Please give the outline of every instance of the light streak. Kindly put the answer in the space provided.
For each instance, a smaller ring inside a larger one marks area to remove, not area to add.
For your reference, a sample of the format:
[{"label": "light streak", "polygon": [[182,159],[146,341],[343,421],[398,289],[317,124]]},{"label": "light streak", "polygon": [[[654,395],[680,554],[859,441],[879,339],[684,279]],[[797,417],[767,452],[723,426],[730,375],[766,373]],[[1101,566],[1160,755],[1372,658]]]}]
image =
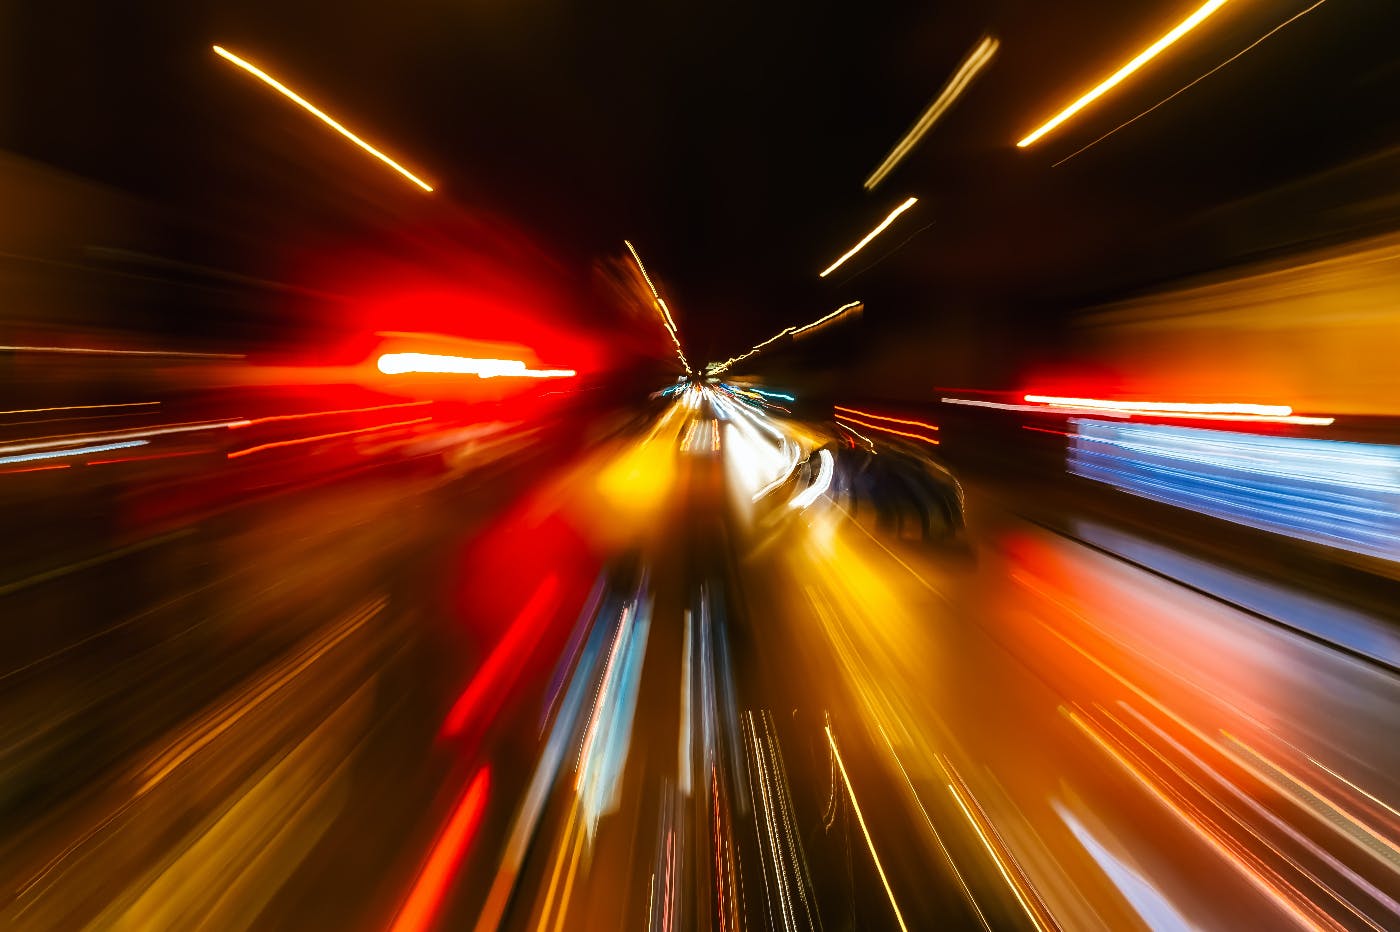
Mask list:
[{"label": "light streak", "polygon": [[1017,146],[1023,148],[1030,146],[1116,86],[1223,6],[1228,0],[1209,0],[1206,3],[1109,77],[1018,142]]},{"label": "light streak", "polygon": [[1056,167],[1079,155],[1151,113],[1240,58],[1289,25],[1320,7],[1327,0],[1317,0],[1314,3],[1273,28],[1244,48],[1189,83],[1123,123],[1067,156],[1054,163],[1051,167]]},{"label": "light streak", "polygon": [[143,440],[136,440],[127,442],[104,444],[95,446],[72,448],[68,448],[0,457],[0,464],[16,463],[95,453],[146,445],[149,441]]},{"label": "light streak", "polygon": [[859,252],[877,236],[892,224],[897,217],[914,206],[918,198],[911,196],[896,208],[858,242],[823,271],[819,273],[819,277],[825,278]]},{"label": "light streak", "polygon": [[[849,415],[855,415],[862,418],[922,428],[931,431],[938,431],[939,427],[929,423],[883,415],[838,405],[833,405],[834,410]],[[848,418],[859,423],[863,423],[853,418]]]},{"label": "light streak", "polygon": [[235,427],[240,421],[219,421],[215,422],[191,422],[150,429],[131,429],[101,434],[79,434],[53,435],[27,439],[16,443],[0,446],[0,454],[59,447],[70,447],[76,444],[127,440],[172,434]]},{"label": "light streak", "polygon": [[679,340],[676,326],[674,320],[666,303],[660,295],[643,262],[637,250],[630,240],[624,240],[624,244],[630,253],[638,268],[651,294],[654,303],[662,319],[663,324],[673,342],[676,353],[687,375],[692,371]]},{"label": "light streak", "polygon": [[1140,412],[1248,415],[1274,417],[1287,417],[1293,413],[1290,406],[1235,403],[1201,403],[1134,401],[1114,401],[1098,399],[1027,394],[1023,397],[1027,403],[1070,407]]},{"label": "light streak", "polygon": [[[1128,419],[1135,417],[1151,417],[1182,420],[1228,421],[1243,423],[1281,423],[1314,426],[1329,426],[1335,422],[1335,418],[1302,415],[1246,414],[1213,413],[1209,411],[1194,412],[1181,409],[1177,403],[1150,403],[1100,401],[1098,405],[1108,405],[1117,407],[1094,406],[1054,405],[1046,403],[1024,404],[998,402],[945,396],[940,398],[941,403],[1000,410],[1062,414],[1091,414],[1095,416]],[[1172,410],[1139,407],[1140,404],[1171,404],[1175,406]],[[1065,398],[1060,401],[1094,401],[1091,399],[1073,399]],[[1047,398],[1050,396],[1025,396],[1029,398]]]},{"label": "light streak", "polygon": [[368,427],[267,443],[227,453],[227,459],[233,459],[263,451],[348,436],[419,424],[431,421],[431,417],[415,419]]},{"label": "light streak", "polygon": [[913,150],[927,133],[968,87],[979,71],[989,63],[997,50],[999,42],[991,36],[984,36],[975,48],[962,60],[957,69],[916,122],[888,154],[884,160],[864,182],[865,190],[872,190]]},{"label": "light streak", "polygon": [[432,400],[381,405],[363,408],[308,412],[281,415],[277,415],[241,420],[230,425],[231,428],[243,428],[261,424],[335,415],[364,413],[432,404]]},{"label": "light streak", "polygon": [[811,486],[793,499],[790,504],[791,508],[799,510],[807,508],[830,488],[834,472],[834,458],[831,451],[823,448],[818,451],[819,464],[818,473]]},{"label": "light streak", "polygon": [[0,345],[0,351],[63,354],[151,357],[201,358],[216,359],[243,359],[247,357],[243,354],[209,353],[157,350],[122,350],[73,347],[14,345]]},{"label": "light streak", "polygon": [[153,406],[159,406],[160,402],[153,401],[151,402],[123,403],[96,405],[85,405],[50,407],[0,411],[0,416],[35,413],[46,413],[62,411],[90,410]]},{"label": "light streak", "polygon": [[903,918],[884,870],[876,851],[843,761],[830,726],[826,725],[825,730],[831,750],[840,772],[855,814],[892,907],[899,926],[904,932],[908,932],[908,928]]},{"label": "light streak", "polygon": [[217,45],[213,45],[213,52],[261,80],[310,113],[364,151],[385,164],[425,192],[433,192],[432,187],[385,154],[367,143],[340,123],[261,69]]},{"label": "light streak", "polygon": [[489,788],[489,768],[483,767],[472,780],[454,809],[442,832],[438,837],[408,896],[390,928],[390,932],[424,932],[429,929],[442,906],[468,847],[482,819]]},{"label": "light streak", "polygon": [[976,805],[976,801],[968,793],[965,801],[964,792],[950,782],[947,787],[978,836],[984,847],[992,858],[1002,876],[1011,888],[1015,897],[1035,927],[1043,932],[1048,928],[1022,890],[1020,885],[1005,862],[1002,854],[993,843],[969,803]]},{"label": "light streak", "polygon": [[850,429],[847,422],[858,424],[866,428],[907,438],[919,440],[932,445],[940,445],[940,441],[920,434],[902,431],[876,424],[866,422],[848,415],[838,415],[834,418],[839,425]]},{"label": "light streak", "polygon": [[722,363],[706,365],[707,372],[712,375],[717,375],[727,370],[735,364],[757,354],[768,346],[786,336],[799,334],[813,329],[864,307],[863,302],[856,300],[842,305],[833,311],[814,321],[804,325],[788,327],[769,338],[757,344],[751,349],[736,357],[732,357]]},{"label": "light streak", "polygon": [[376,364],[380,372],[391,375],[414,373],[457,374],[475,375],[481,378],[505,377],[562,378],[576,376],[576,369],[529,369],[523,361],[420,353],[388,353],[380,356]]}]

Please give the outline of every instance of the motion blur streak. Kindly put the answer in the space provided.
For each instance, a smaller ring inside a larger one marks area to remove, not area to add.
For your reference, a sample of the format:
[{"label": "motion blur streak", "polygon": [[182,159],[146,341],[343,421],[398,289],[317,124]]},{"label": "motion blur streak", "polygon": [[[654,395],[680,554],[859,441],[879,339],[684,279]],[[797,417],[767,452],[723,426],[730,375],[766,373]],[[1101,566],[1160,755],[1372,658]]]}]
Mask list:
[{"label": "motion blur streak", "polygon": [[233,459],[269,450],[377,432],[426,423],[432,421],[432,417],[419,418],[349,430],[331,432],[310,436],[266,443],[229,452],[226,458]]},{"label": "motion blur streak", "polygon": [[132,441],[87,447],[66,448],[57,450],[0,457],[0,464],[14,463],[102,452],[145,445],[149,441],[141,440]]},{"label": "motion blur streak", "polygon": [[473,779],[453,810],[442,832],[434,843],[429,855],[402,908],[390,927],[390,932],[425,932],[433,926],[484,814],[489,787],[489,768],[483,768]]},{"label": "motion blur streak", "polygon": [[909,196],[905,201],[895,208],[875,227],[846,252],[819,274],[820,278],[825,278],[852,258],[887,228],[902,214],[914,206],[918,201],[917,197]]},{"label": "motion blur streak", "polygon": [[843,318],[848,314],[857,312],[864,307],[863,302],[857,300],[846,303],[818,319],[804,325],[785,328],[737,357],[732,357],[718,364],[712,363],[707,365],[706,372],[711,375],[721,374],[737,363],[755,356],[764,349],[786,336],[795,336],[812,331]]},{"label": "motion blur streak", "polygon": [[1159,425],[1128,425],[1072,418],[1073,435],[1068,454],[1069,471],[1131,493],[1264,530],[1393,561],[1400,560],[1400,514],[1394,506],[1400,498],[1400,447],[1303,438],[1275,437]]},{"label": "motion blur streak", "polygon": [[907,157],[940,118],[946,113],[969,86],[978,73],[988,64],[996,53],[999,43],[994,37],[984,36],[962,61],[954,73],[915,123],[888,154],[885,159],[864,182],[864,189],[872,190]]},{"label": "motion blur streak", "polygon": [[215,44],[212,49],[218,55],[261,80],[300,106],[364,151],[380,161],[425,192],[432,192],[433,188],[392,159],[360,138],[334,119],[264,71],[249,62]]},{"label": "motion blur streak", "polygon": [[1320,426],[1335,424],[1335,418],[1294,415],[1291,407],[1284,405],[1272,405],[1229,403],[1160,402],[1128,400],[1114,401],[1099,399],[1037,395],[1027,394],[1023,398],[1028,403],[1076,412],[1099,411],[1106,414],[1126,416],[1156,416],[1172,419],[1226,420],[1242,422],[1268,422]]},{"label": "motion blur streak", "polygon": [[280,415],[274,415],[242,420],[229,425],[233,428],[241,428],[270,423],[347,414],[369,413],[370,412],[428,405],[434,403],[429,400],[372,406],[360,408],[304,412]]},{"label": "motion blur streak", "polygon": [[628,240],[624,240],[624,244],[632,257],[649,291],[655,307],[661,317],[662,323],[674,345],[675,352],[685,372],[690,373],[692,368],[684,353],[674,320],[666,303],[662,297],[647,270],[635,246]]},{"label": "motion blur streak", "polygon": [[878,872],[899,927],[907,932],[908,928],[893,893],[883,866],[876,851],[863,814],[857,800],[844,762],[829,724],[825,730],[829,746],[840,773],[845,788],[873,861]]},{"label": "motion blur streak", "polygon": [[521,360],[486,359],[423,353],[390,353],[378,357],[377,366],[380,372],[393,375],[413,373],[469,374],[484,378],[504,377],[559,378],[574,377],[577,373],[573,369],[531,369]]},{"label": "motion blur streak", "polygon": [[1106,79],[1018,142],[1017,146],[1023,148],[1032,145],[1107,92],[1111,90],[1222,7],[1228,0],[1210,0]]},{"label": "motion blur streak", "polygon": [[839,414],[834,419],[844,426],[848,423],[857,424],[868,429],[892,435],[914,439],[933,445],[937,445],[941,442],[935,438],[929,437],[922,434],[904,431],[884,425],[872,423],[849,415]]}]

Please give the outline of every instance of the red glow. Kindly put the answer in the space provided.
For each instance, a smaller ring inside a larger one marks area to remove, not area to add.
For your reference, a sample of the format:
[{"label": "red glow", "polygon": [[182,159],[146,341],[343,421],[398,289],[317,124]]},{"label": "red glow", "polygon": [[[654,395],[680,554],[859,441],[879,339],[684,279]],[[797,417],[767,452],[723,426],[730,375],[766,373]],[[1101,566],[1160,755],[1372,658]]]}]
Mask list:
[{"label": "red glow", "polygon": [[430,928],[444,902],[484,812],[489,786],[489,767],[478,772],[457,804],[442,831],[436,840],[405,902],[390,928],[390,932],[423,932]]},{"label": "red glow", "polygon": [[539,642],[542,624],[550,617],[557,606],[558,580],[554,574],[543,580],[531,595],[450,711],[442,729],[442,735],[457,735],[471,722],[482,719],[500,705],[503,691],[518,675],[531,651]]}]

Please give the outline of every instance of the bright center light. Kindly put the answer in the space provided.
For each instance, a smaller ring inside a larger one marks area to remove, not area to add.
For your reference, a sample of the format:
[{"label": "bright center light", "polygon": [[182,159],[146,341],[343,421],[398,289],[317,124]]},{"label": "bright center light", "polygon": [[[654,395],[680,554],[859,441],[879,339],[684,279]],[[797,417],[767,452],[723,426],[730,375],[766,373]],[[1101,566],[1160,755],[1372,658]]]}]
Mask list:
[{"label": "bright center light", "polygon": [[520,360],[487,359],[423,353],[388,353],[380,356],[376,364],[380,372],[392,375],[410,373],[430,373],[475,375],[481,378],[506,377],[555,378],[574,377],[577,371],[570,369],[530,369]]}]

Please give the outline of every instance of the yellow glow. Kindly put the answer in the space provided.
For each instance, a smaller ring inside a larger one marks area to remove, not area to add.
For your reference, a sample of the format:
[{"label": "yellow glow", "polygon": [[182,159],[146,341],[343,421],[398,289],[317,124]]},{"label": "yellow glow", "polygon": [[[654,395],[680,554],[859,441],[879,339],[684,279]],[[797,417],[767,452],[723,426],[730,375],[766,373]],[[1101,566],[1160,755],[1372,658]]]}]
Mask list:
[{"label": "yellow glow", "polygon": [[212,50],[225,59],[258,78],[312,114],[360,148],[385,164],[426,192],[432,192],[433,188],[386,155],[368,144],[330,116],[262,70],[236,55],[215,44]]},{"label": "yellow glow", "polygon": [[913,126],[889,153],[881,164],[864,182],[864,189],[872,190],[906,157],[972,82],[978,72],[990,62],[998,47],[998,39],[985,35],[979,43],[960,64],[955,72]]},{"label": "yellow glow", "polygon": [[855,255],[877,236],[893,223],[898,216],[909,209],[917,203],[917,198],[911,196],[907,200],[897,207],[878,225],[849,250],[818,275],[825,278]]},{"label": "yellow glow", "polygon": [[1223,6],[1229,0],[1210,0],[1113,74],[1017,143],[1018,148],[1030,146],[1127,78]]}]

